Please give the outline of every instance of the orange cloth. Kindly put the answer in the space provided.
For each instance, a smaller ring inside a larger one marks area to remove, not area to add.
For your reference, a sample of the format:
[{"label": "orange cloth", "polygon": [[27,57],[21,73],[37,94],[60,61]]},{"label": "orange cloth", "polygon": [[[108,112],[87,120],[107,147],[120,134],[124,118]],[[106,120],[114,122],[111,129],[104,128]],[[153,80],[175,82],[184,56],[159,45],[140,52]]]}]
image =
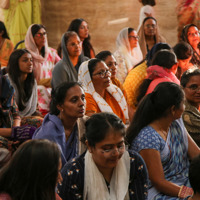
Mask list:
[{"label": "orange cloth", "polygon": [[[122,112],[121,108],[118,103],[115,99],[110,93],[106,91],[105,94],[105,100],[112,109],[115,115],[116,114],[125,124],[126,122],[125,117],[123,111]],[[89,112],[100,113],[101,111],[98,106],[98,104],[94,99],[91,94],[87,93],[85,93],[86,105],[86,116],[88,111]]]},{"label": "orange cloth", "polygon": [[3,44],[1,49],[0,50],[0,59],[1,67],[4,67],[8,65],[8,61],[10,56],[13,51],[14,48],[12,43],[9,39],[5,39],[4,43]]},{"label": "orange cloth", "polygon": [[111,78],[112,83],[118,87],[120,88],[124,95],[127,101],[127,97],[125,96],[127,96],[123,86],[117,78]]}]

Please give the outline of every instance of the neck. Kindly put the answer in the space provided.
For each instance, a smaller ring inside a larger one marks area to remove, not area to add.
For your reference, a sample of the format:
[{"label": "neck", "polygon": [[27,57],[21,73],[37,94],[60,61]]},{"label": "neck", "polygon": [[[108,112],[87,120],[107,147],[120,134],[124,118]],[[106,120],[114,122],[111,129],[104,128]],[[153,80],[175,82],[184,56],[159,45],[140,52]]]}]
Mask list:
[{"label": "neck", "polygon": [[75,56],[77,57],[73,57],[69,56],[70,59],[74,67],[75,66],[76,66],[78,62],[79,57]]},{"label": "neck", "polygon": [[153,125],[151,126],[155,127],[156,130],[161,131],[165,131],[167,134],[173,120],[169,117],[163,117],[159,119],[154,121],[149,125]]},{"label": "neck", "polygon": [[145,40],[148,41],[154,41],[154,34],[153,36],[149,36],[145,35]]},{"label": "neck", "polygon": [[105,95],[106,89],[99,88],[98,86],[94,86],[95,90],[101,97],[105,99]]},{"label": "neck", "polygon": [[190,196],[189,200],[199,200],[200,198],[200,194],[196,192],[196,194],[194,194],[191,198]]},{"label": "neck", "polygon": [[195,107],[199,110],[200,103],[197,103],[188,101],[188,103]]},{"label": "neck", "polygon": [[102,174],[105,179],[108,183],[110,183],[112,176],[112,175],[114,168],[105,168],[98,166],[97,167]]},{"label": "neck", "polygon": [[65,130],[67,130],[71,132],[73,129],[77,121],[77,118],[67,117],[66,117],[61,114],[60,113],[59,117],[61,120]]},{"label": "neck", "polygon": [[22,73],[20,77],[20,81],[23,82],[27,79],[27,75],[29,74],[25,73]]}]

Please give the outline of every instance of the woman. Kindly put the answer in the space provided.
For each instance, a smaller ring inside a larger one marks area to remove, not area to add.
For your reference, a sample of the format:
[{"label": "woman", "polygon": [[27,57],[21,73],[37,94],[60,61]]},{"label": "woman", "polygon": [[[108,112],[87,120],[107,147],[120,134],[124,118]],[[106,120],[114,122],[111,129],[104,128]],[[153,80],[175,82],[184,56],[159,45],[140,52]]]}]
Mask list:
[{"label": "woman", "polygon": [[179,85],[171,82],[163,82],[158,85],[153,92],[144,97],[137,109],[131,124],[127,131],[127,135],[128,141],[131,145],[130,149],[138,152],[143,158],[147,166],[149,177],[151,182],[148,189],[148,200],[166,200],[164,199],[176,200],[184,198],[193,193],[188,178],[189,160],[196,156],[200,153],[200,150],[185,129],[182,119],[180,118],[184,110],[184,93]]},{"label": "woman", "polygon": [[85,95],[83,90],[79,83],[75,82],[64,82],[56,88],[54,92],[52,93],[52,97],[50,113],[45,116],[42,126],[36,130],[33,136],[33,139],[48,139],[57,143],[61,152],[62,164],[64,165],[68,161],[84,151],[84,147],[79,141],[82,136],[84,132],[84,123],[82,118],[85,112]]},{"label": "woman", "polygon": [[90,116],[94,114],[94,113],[105,112],[105,111],[114,113],[120,118],[121,118],[124,123],[127,124],[129,123],[128,110],[126,101],[124,96],[121,90],[116,86],[110,83],[112,81],[110,80],[111,74],[109,70],[109,69],[104,62],[98,59],[92,59],[90,60],[85,62],[81,64],[79,71],[78,79],[83,85],[86,94],[86,115]]},{"label": "woman", "polygon": [[183,42],[180,42],[173,47],[174,53],[176,54],[178,62],[178,66],[176,75],[179,80],[181,79],[182,74],[186,71],[191,68],[197,68],[196,66],[191,63],[190,64],[191,57],[192,59],[193,52],[192,48],[188,43],[181,41]]},{"label": "woman", "polygon": [[138,30],[139,41],[139,45],[140,45],[143,56],[145,58],[147,54],[155,44],[161,42],[165,43],[167,41],[160,35],[158,25],[156,19],[152,17],[146,17],[141,25]]},{"label": "woman", "polygon": [[147,191],[148,178],[145,164],[139,155],[135,152],[128,153],[125,149],[125,126],[121,120],[116,115],[109,113],[99,113],[92,116],[86,123],[86,132],[84,140],[88,148],[87,152],[66,164],[62,170],[63,180],[62,186],[59,187],[59,193],[62,199],[65,200],[69,199],[72,200],[78,199],[82,200],[85,199],[92,200],[113,199],[120,200],[124,199],[137,200],[144,200],[147,196]]},{"label": "woman", "polygon": [[60,155],[59,149],[56,144],[46,140],[30,140],[21,145],[15,153],[11,159],[2,169],[0,173],[0,199],[5,200],[28,200],[51,200],[60,199],[56,193],[55,195],[55,190],[57,183],[61,183],[62,179],[60,172],[61,168],[61,164]]},{"label": "woman", "polygon": [[193,54],[192,58],[190,62],[194,65],[197,65],[197,67],[200,67],[200,46],[199,31],[197,26],[193,24],[189,24],[185,26],[182,31],[181,38],[183,41],[187,42],[191,46],[193,50]]},{"label": "woman", "polygon": [[186,128],[189,133],[194,140],[200,148],[200,114],[199,110],[200,102],[200,93],[199,89],[200,85],[200,69],[190,69],[184,73],[181,78],[181,86],[182,86],[185,93],[185,99],[186,97],[185,106],[185,110],[182,117]]},{"label": "woman", "polygon": [[99,52],[96,56],[96,58],[101,60],[105,62],[105,63],[108,67],[111,73],[111,80],[113,84],[120,88],[124,95],[125,95],[125,91],[122,84],[120,82],[116,77],[117,69],[118,69],[118,65],[116,60],[112,53],[109,51],[103,51]]},{"label": "woman", "polygon": [[116,76],[123,85],[124,82],[126,77],[131,69],[143,59],[142,53],[138,42],[139,36],[138,38],[137,32],[132,28],[127,28],[129,27],[122,29],[119,34],[116,41],[117,50],[113,54],[117,61],[118,65],[118,70]]},{"label": "woman", "polygon": [[3,22],[1,20],[0,22],[0,63],[1,67],[6,67],[8,63],[9,58],[14,48],[13,45],[13,43],[11,42],[9,37],[5,26]]},{"label": "woman", "polygon": [[80,65],[83,61],[87,60],[87,58],[81,54],[82,46],[81,48],[81,43],[80,39],[76,33],[72,31],[67,31],[62,37],[61,43],[62,53],[62,60],[59,61],[55,66],[52,73],[52,79],[51,83],[53,88],[55,88],[60,84],[65,81],[77,81],[78,79],[78,70]]},{"label": "woman", "polygon": [[147,78],[143,81],[138,90],[137,102],[139,103],[143,96],[152,92],[157,85],[162,82],[173,82],[177,84],[180,84],[180,82],[175,75],[177,70],[178,65],[176,56],[172,51],[165,49],[158,51],[154,56],[152,60],[152,66],[150,66],[147,70]]},{"label": "woman", "polygon": [[139,28],[140,26],[143,22],[143,20],[147,17],[155,17],[155,12],[153,6],[157,5],[156,4],[156,0],[139,0],[142,4],[143,5],[140,10],[139,23]]},{"label": "woman", "polygon": [[15,90],[15,95],[19,110],[19,113],[22,117],[34,115],[36,113],[37,105],[37,84],[35,78],[34,79],[33,68],[32,57],[29,51],[25,49],[21,49],[14,51],[11,55],[9,60],[8,71],[9,79],[11,83]]},{"label": "woman", "polygon": [[153,46],[153,47],[149,52],[146,59],[145,59],[138,64],[131,70],[127,76],[123,85],[127,95],[127,102],[130,107],[134,110],[136,109],[137,105],[137,97],[138,89],[141,84],[143,81],[147,76],[147,69],[150,65],[151,67],[151,62],[153,57],[156,53],[157,52],[162,49],[169,49],[170,51],[171,47],[166,43],[158,43]]},{"label": "woman", "polygon": [[25,39],[25,45],[31,54],[33,58],[33,69],[34,73],[38,86],[38,101],[39,111],[40,111],[44,114],[45,114],[49,111],[50,97],[50,81],[52,77],[52,71],[54,66],[60,59],[55,50],[49,47],[48,46],[47,39],[47,35],[46,28],[42,25],[38,24],[34,24],[29,27]]},{"label": "woman", "polygon": [[93,48],[90,42],[89,28],[87,23],[84,19],[80,18],[76,18],[78,19],[74,19],[70,24],[67,31],[75,31],[78,35],[79,36],[82,43],[82,48],[84,56],[88,57],[89,58],[95,58],[95,53]]}]

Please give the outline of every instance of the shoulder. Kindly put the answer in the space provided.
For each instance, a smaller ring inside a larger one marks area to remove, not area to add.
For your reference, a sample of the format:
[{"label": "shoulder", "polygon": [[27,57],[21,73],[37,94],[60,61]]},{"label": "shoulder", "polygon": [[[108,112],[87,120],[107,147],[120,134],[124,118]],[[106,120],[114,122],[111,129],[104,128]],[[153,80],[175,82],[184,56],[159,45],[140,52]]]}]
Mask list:
[{"label": "shoulder", "polygon": [[159,151],[161,148],[161,142],[162,144],[161,138],[157,132],[151,127],[150,126],[146,126],[140,131],[138,135],[134,140],[131,145],[132,149],[138,152],[139,152],[144,149],[154,149]]},{"label": "shoulder", "polygon": [[9,194],[5,193],[0,193],[0,200],[12,200],[12,199]]}]

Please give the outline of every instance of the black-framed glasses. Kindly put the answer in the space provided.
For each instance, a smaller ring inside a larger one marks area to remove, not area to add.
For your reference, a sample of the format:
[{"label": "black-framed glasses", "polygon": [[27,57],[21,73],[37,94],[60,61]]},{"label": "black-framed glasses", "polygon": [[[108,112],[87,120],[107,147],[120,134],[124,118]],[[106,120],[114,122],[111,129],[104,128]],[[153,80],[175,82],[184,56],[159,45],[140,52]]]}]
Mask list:
[{"label": "black-framed glasses", "polygon": [[111,70],[105,70],[107,71],[102,71],[98,73],[92,75],[94,76],[98,75],[99,76],[102,78],[104,78],[107,74],[111,74],[110,71]]},{"label": "black-framed glasses", "polygon": [[151,28],[155,29],[156,27],[156,25],[154,24],[147,24],[146,26],[145,24],[146,28]]},{"label": "black-framed glasses", "polygon": [[193,91],[195,92],[200,91],[200,86],[197,85],[197,84],[193,84],[185,88],[188,88]]},{"label": "black-framed glasses", "polygon": [[36,33],[35,36],[39,37],[43,38],[42,37],[47,35],[47,32],[43,32],[45,33]]},{"label": "black-framed glasses", "polygon": [[138,36],[129,36],[127,37],[131,38],[135,40],[139,40],[140,37]]}]

